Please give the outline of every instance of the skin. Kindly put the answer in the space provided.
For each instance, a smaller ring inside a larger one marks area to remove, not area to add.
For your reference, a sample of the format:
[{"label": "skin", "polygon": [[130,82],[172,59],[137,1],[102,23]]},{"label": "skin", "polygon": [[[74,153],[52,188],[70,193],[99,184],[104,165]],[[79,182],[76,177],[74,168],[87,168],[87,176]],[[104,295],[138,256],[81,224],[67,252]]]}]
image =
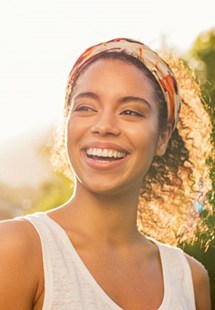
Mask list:
[{"label": "skin", "polygon": [[[155,154],[162,155],[165,151],[170,135],[168,127],[166,131],[161,132],[158,127],[158,112],[153,89],[150,82],[138,68],[118,60],[100,60],[90,66],[78,79],[72,98],[71,112],[68,118],[67,142],[68,156],[75,174],[76,183],[74,196],[65,205],[48,213],[50,217],[63,227],[85,264],[95,279],[112,300],[126,310],[131,309],[140,309],[153,310],[158,308],[162,302],[164,289],[159,252],[156,246],[137,231],[136,218],[139,191],[144,177],[150,165]],[[0,224],[0,309],[41,309],[44,295],[44,284],[40,243],[37,233],[30,224],[23,220],[9,221]],[[196,300],[197,310],[210,310],[209,283],[207,273],[201,264],[187,255],[187,259],[192,271]],[[85,151],[96,147],[116,150],[127,155],[118,161],[106,162],[89,158]]]}]

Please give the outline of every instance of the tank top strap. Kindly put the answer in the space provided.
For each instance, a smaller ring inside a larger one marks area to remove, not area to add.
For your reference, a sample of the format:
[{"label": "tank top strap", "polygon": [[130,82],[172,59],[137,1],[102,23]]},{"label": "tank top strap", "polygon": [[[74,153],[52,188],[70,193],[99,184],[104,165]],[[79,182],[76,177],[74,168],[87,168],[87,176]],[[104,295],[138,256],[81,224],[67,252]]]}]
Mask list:
[{"label": "tank top strap", "polygon": [[50,251],[50,248],[54,242],[52,234],[50,232],[49,228],[45,222],[45,216],[46,215],[41,212],[39,212],[32,215],[28,215],[24,217],[24,219],[29,221],[33,226],[37,232],[39,236],[41,244],[42,257],[43,265],[44,279],[44,283],[45,287],[44,288],[45,292],[44,296],[43,309],[50,310],[52,309],[53,291],[53,272],[52,259],[51,254],[54,252]]},{"label": "tank top strap", "polygon": [[[190,267],[184,252],[180,248],[161,243],[157,241],[154,241],[160,249],[160,254],[162,258],[162,263],[163,271],[164,275],[162,276],[168,280],[166,282],[170,284],[171,288],[171,295],[174,296],[178,295],[180,302],[181,306],[183,305],[182,309],[187,309],[187,305],[189,305],[189,310],[196,310],[195,303],[195,299],[193,283],[192,275]],[[163,310],[163,308],[158,310]]]}]

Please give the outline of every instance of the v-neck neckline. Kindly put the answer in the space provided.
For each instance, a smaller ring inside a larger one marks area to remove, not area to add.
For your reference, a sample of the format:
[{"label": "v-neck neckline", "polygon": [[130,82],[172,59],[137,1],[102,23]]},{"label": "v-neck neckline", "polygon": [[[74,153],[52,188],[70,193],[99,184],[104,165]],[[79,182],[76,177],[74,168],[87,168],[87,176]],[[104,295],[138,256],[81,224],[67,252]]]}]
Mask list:
[{"label": "v-neck neckline", "polygon": [[[56,230],[61,240],[71,255],[72,258],[87,281],[94,290],[106,303],[110,305],[112,309],[117,310],[124,310],[115,302],[114,302],[98,283],[89,270],[81,258],[74,246],[68,235],[61,225],[55,221],[46,213],[41,213],[39,214],[44,215],[44,219],[48,221],[52,228]],[[151,241],[158,249],[160,257],[162,270],[163,286],[164,290],[163,294],[163,298],[161,304],[157,310],[166,310],[169,304],[170,298],[170,293],[171,287],[169,282],[168,271],[168,267],[165,261],[163,246],[161,243],[152,238],[148,237],[146,238]]]}]

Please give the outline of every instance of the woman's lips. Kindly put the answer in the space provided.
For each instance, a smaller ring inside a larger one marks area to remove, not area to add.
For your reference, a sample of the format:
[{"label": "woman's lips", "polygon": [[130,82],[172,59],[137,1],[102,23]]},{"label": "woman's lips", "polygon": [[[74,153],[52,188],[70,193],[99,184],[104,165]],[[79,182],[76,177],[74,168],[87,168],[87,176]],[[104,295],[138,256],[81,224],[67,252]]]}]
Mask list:
[{"label": "woman's lips", "polygon": [[84,157],[88,166],[94,169],[101,170],[107,170],[115,168],[121,165],[126,161],[129,154],[129,152],[125,150],[126,149],[116,144],[105,143],[93,142],[95,143],[91,143],[84,147],[82,151]]}]

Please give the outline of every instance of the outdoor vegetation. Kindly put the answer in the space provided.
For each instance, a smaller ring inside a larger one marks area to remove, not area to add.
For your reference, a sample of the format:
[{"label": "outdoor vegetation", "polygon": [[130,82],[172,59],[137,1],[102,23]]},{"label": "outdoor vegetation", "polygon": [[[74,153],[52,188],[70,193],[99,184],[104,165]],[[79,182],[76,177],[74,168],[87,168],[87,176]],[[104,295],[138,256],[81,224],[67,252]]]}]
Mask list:
[{"label": "outdoor vegetation", "polygon": [[[205,103],[205,107],[210,115],[212,123],[212,130],[211,139],[213,143],[213,150],[215,150],[215,29],[211,29],[210,31],[202,33],[198,36],[191,50],[187,56],[188,63],[195,70],[196,76],[199,80],[202,86],[202,93]],[[208,228],[208,233],[200,235],[197,242],[191,246],[192,245],[185,245],[185,251],[192,255],[204,264],[209,273],[211,284],[211,290],[213,309],[215,309],[215,214],[209,215],[204,211],[202,211],[201,216],[206,221]],[[209,195],[210,202],[215,212],[215,169],[214,152],[212,157],[207,159],[207,163],[210,167],[210,171],[212,183],[212,189]],[[207,239],[211,239],[209,248],[205,251],[203,244],[205,244]]]}]

